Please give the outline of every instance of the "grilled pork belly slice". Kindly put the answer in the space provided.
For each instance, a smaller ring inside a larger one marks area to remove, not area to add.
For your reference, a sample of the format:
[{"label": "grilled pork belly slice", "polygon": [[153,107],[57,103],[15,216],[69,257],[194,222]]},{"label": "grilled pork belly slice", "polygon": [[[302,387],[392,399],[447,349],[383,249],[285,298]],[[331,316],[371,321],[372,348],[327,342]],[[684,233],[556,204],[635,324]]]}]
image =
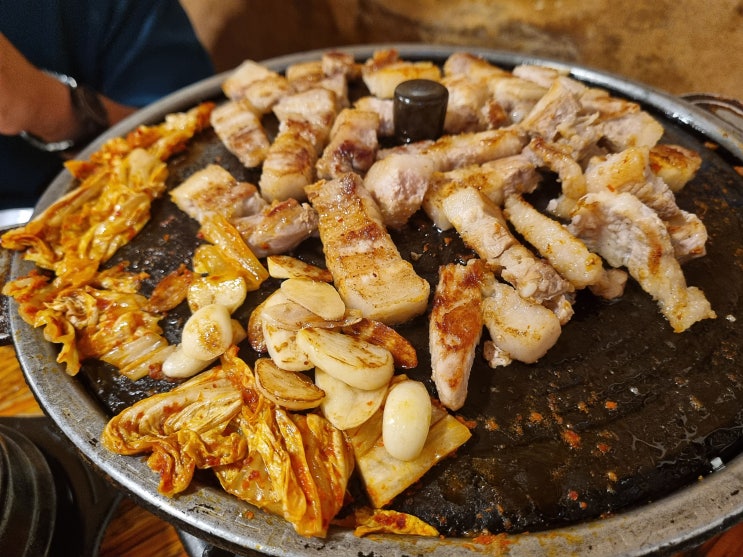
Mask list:
[{"label": "grilled pork belly slice", "polygon": [[445,133],[452,134],[481,131],[490,127],[484,116],[488,113],[485,108],[490,96],[489,91],[480,83],[471,79],[466,75],[449,75],[442,78],[441,82],[448,90],[448,101],[445,118],[444,127]]},{"label": "grilled pork belly slice", "polygon": [[261,178],[259,183],[262,195],[270,201],[294,198],[301,201],[306,198],[304,187],[315,180],[315,163],[326,144],[338,109],[336,95],[327,89],[316,88],[285,97],[274,107],[274,111],[280,122],[279,132],[268,150],[263,166]]},{"label": "grilled pork belly slice", "polygon": [[287,67],[285,74],[294,92],[303,92],[312,89],[321,88],[326,89],[334,93],[340,105],[345,106],[349,106],[348,95],[348,83],[342,68],[336,68],[336,73],[326,73],[326,69],[322,60],[313,60],[311,61],[299,62]]},{"label": "grilled pork belly slice", "polygon": [[526,134],[517,128],[513,127],[474,133],[443,136],[435,141],[425,141],[390,149],[378,156],[377,162],[372,165],[364,180],[364,185],[371,193],[381,210],[385,224],[392,227],[401,227],[422,205],[424,197],[430,185],[433,172],[440,172],[483,163],[519,153],[527,142]]},{"label": "grilled pork belly slice", "polygon": [[531,113],[535,106],[546,93],[547,89],[530,81],[513,76],[492,81],[488,85],[494,100],[501,107],[510,123],[516,124],[520,123]]},{"label": "grilled pork belly slice", "polygon": [[443,202],[443,208],[447,217],[467,245],[473,249],[486,263],[488,267],[514,286],[520,295],[539,303],[555,300],[574,291],[573,285],[558,274],[556,270],[544,260],[539,258],[518,242],[509,229],[500,208],[473,187],[461,187],[453,191]]},{"label": "grilled pork belly slice", "polygon": [[405,225],[409,218],[420,209],[425,195],[435,169],[435,162],[423,154],[395,154],[378,161],[372,165],[364,179],[364,185],[373,197],[379,208],[385,225],[394,228],[399,228]]},{"label": "grilled pork belly slice", "polygon": [[579,95],[585,90],[585,86],[567,77],[557,76],[546,90],[520,124],[531,133],[539,136],[548,141],[555,141],[566,134],[576,123],[582,108]]},{"label": "grilled pork belly slice", "polygon": [[422,153],[434,159],[437,170],[444,171],[476,164],[480,164],[500,158],[517,154],[527,145],[528,138],[525,132],[517,126],[466,134],[450,135],[443,136],[432,143],[423,147]]},{"label": "grilled pork belly slice", "polygon": [[472,53],[460,51],[453,53],[448,57],[443,66],[443,72],[445,76],[466,76],[471,80],[483,83],[487,83],[492,81],[511,77],[511,73],[491,63],[483,58]]},{"label": "grilled pork belly slice", "polygon": [[360,78],[361,74],[361,64],[357,63],[353,55],[347,52],[335,51],[322,53],[321,61],[323,73],[327,76],[338,75],[342,75],[351,80]]},{"label": "grilled pork belly slice", "polygon": [[170,195],[176,206],[190,217],[202,224],[206,216],[213,213],[217,213],[224,216],[227,220],[257,213],[266,205],[265,200],[260,196],[256,187],[250,183],[239,182],[225,169],[215,164],[211,164],[204,168],[194,173],[182,183],[171,191]]},{"label": "grilled pork belly slice", "polygon": [[670,236],[663,222],[655,212],[630,193],[616,193],[606,190],[586,195],[579,203],[568,229],[583,240],[590,249],[598,253],[613,267],[626,267],[630,274],[657,302],[661,311],[676,332],[682,332],[699,320],[717,317],[701,289],[687,286],[681,267],[675,256]]},{"label": "grilled pork belly slice", "polygon": [[437,389],[439,399],[444,406],[452,410],[458,410],[463,406],[466,398],[469,378],[475,355],[475,350],[480,341],[483,327],[483,310],[481,286],[482,276],[485,271],[482,259],[472,259],[465,265],[453,263],[440,267],[438,284],[435,290],[429,323],[429,348],[431,357],[432,377]]},{"label": "grilled pork belly slice", "polygon": [[267,114],[276,103],[283,97],[291,93],[292,89],[287,79],[279,74],[252,60],[246,60],[236,68],[232,74],[223,82],[222,87],[224,93],[231,100],[245,99],[251,103],[257,114]]},{"label": "grilled pork belly slice", "polygon": [[286,125],[290,122],[301,122],[307,124],[307,138],[313,141],[319,154],[322,150],[338,113],[338,100],[335,93],[327,89],[319,88],[314,88],[283,97],[272,109],[281,125]]},{"label": "grilled pork belly slice", "polygon": [[414,79],[426,79],[440,81],[441,71],[438,66],[429,61],[414,62],[401,60],[394,49],[377,51],[362,67],[361,74],[364,83],[372,95],[384,99],[390,99],[394,97],[394,90],[402,82]]},{"label": "grilled pork belly slice", "polygon": [[239,218],[233,219],[232,223],[256,256],[260,258],[270,255],[284,253],[294,248],[317,231],[318,218],[316,212],[306,203],[301,204],[296,200],[291,198],[283,201],[274,201],[256,214]]},{"label": "grilled pork belly slice", "polygon": [[701,165],[701,156],[696,152],[678,145],[658,144],[652,147],[649,152],[649,160],[652,171],[663,180],[674,193],[680,191],[695,175]]},{"label": "grilled pork belly slice", "polygon": [[536,84],[544,88],[545,90],[549,88],[556,79],[560,76],[567,76],[569,72],[566,70],[562,70],[545,66],[530,64],[521,64],[514,67],[512,71],[513,75]]},{"label": "grilled pork belly slice", "polygon": [[495,349],[491,346],[487,351],[491,367],[510,363],[511,359],[533,364],[543,356],[557,342],[562,330],[558,317],[551,311],[542,305],[522,297],[509,285],[495,281],[491,287],[491,292],[483,300],[483,320]]},{"label": "grilled pork belly slice", "polygon": [[535,137],[522,152],[538,167],[545,167],[557,174],[561,183],[561,194],[548,204],[548,211],[561,218],[567,219],[576,203],[586,192],[586,180],[580,165],[570,154],[560,146],[546,141],[540,137]]},{"label": "grilled pork belly slice", "polygon": [[626,281],[626,273],[615,269],[607,271],[604,267],[603,262],[599,256],[589,251],[585,244],[571,233],[564,225],[541,213],[518,194],[506,196],[504,215],[520,235],[544,257],[563,277],[571,282],[576,289],[590,288],[598,294],[612,299],[622,295]]},{"label": "grilled pork belly slice", "polygon": [[314,166],[317,159],[315,144],[306,138],[307,134],[303,132],[307,125],[300,122],[292,122],[285,125],[270,147],[263,165],[259,186],[263,196],[270,201],[294,198],[300,200],[305,199],[304,188],[314,180]]},{"label": "grilled pork belly slice", "polygon": [[473,186],[498,206],[502,205],[507,193],[514,192],[529,193],[535,190],[541,177],[536,171],[534,164],[525,155],[519,154],[505,157],[479,165],[475,165],[444,172],[436,172],[432,176],[422,204],[424,210],[438,228],[443,231],[450,229],[452,225],[446,216],[442,206],[443,201],[453,189],[464,186]]},{"label": "grilled pork belly slice", "polygon": [[364,96],[356,101],[354,105],[357,109],[376,113],[379,120],[378,135],[381,137],[391,137],[395,134],[394,123],[394,101],[391,99],[382,99],[372,96]]},{"label": "grilled pork belly slice", "polygon": [[591,158],[585,170],[586,190],[592,192],[607,190],[618,192],[626,191],[636,196],[647,205],[657,212],[662,219],[675,215],[679,210],[673,193],[664,182],[652,173],[649,162],[649,149],[642,147],[631,147],[618,153]]},{"label": "grilled pork belly slice", "polygon": [[587,88],[587,92],[580,98],[585,111],[599,114],[596,125],[600,128],[602,139],[611,152],[618,152],[633,146],[652,147],[657,144],[663,136],[664,130],[662,125],[636,103],[612,96],[607,91],[596,88]]},{"label": "grilled pork belly slice", "polygon": [[430,287],[427,281],[417,275],[409,262],[403,259],[385,228],[378,207],[357,174],[350,173],[331,181],[320,181],[307,187],[306,191],[309,199],[319,216],[318,228],[323,245],[327,267],[332,273],[335,285],[348,308],[360,310],[364,316],[390,325],[406,321],[426,311]]},{"label": "grilled pork belly slice", "polygon": [[249,168],[256,167],[262,163],[266,155],[270,142],[261,122],[260,116],[256,114],[251,103],[244,99],[236,101],[228,101],[217,107],[211,112],[211,124],[215,132],[227,149],[237,157],[243,165]]},{"label": "grilled pork belly slice", "polygon": [[678,206],[673,192],[661,177],[657,176],[652,170],[650,159],[650,150],[646,147],[631,147],[621,152],[600,157],[593,157],[586,168],[585,175],[587,191],[593,192],[606,190],[631,193],[656,212],[664,222],[670,234],[676,258],[682,263],[691,259],[702,256],[706,253],[707,230],[699,217],[691,213],[681,210]]},{"label": "grilled pork belly slice", "polygon": [[379,117],[377,113],[358,109],[344,109],[339,114],[334,123],[330,133],[330,140],[322,155],[316,164],[317,177],[321,179],[329,179],[336,178],[348,172],[356,172],[360,174],[365,174],[375,161],[379,143],[378,139]]}]

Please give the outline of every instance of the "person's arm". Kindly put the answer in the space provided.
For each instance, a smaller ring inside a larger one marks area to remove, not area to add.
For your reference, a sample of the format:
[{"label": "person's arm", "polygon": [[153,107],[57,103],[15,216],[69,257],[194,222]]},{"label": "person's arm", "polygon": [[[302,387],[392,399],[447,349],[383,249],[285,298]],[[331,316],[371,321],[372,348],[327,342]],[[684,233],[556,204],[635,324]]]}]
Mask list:
[{"label": "person's arm", "polygon": [[[10,42],[4,35],[0,33],[0,134],[15,135],[25,132],[46,142],[87,140],[92,139],[83,137],[85,127],[73,107],[69,87],[53,76],[32,65]],[[106,110],[109,124],[114,124],[135,111],[135,107],[129,107],[115,102],[99,94],[99,98]]]}]

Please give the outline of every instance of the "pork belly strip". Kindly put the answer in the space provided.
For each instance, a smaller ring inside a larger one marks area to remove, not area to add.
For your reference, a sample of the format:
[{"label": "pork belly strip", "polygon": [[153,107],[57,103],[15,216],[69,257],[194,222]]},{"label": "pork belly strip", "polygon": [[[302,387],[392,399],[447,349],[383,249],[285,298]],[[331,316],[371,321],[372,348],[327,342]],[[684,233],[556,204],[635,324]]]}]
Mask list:
[{"label": "pork belly strip", "polygon": [[315,165],[319,156],[326,144],[338,109],[336,95],[328,89],[312,89],[285,97],[274,107],[274,111],[280,122],[279,131],[274,141],[268,149],[259,183],[262,195],[269,201],[293,198],[301,201],[306,198],[304,187],[315,181]]},{"label": "pork belly strip", "polygon": [[178,208],[192,218],[202,224],[206,216],[212,213],[218,213],[229,220],[257,213],[267,204],[259,194],[257,189],[254,185],[244,182],[239,182],[225,169],[215,164],[211,164],[204,168],[195,172],[179,185],[170,191],[171,198]]},{"label": "pork belly strip", "polygon": [[630,274],[658,304],[661,311],[676,332],[683,332],[699,320],[717,317],[701,289],[688,286],[678,261],[675,256],[670,236],[663,222],[657,214],[635,196],[627,192],[617,193],[606,190],[588,194],[579,202],[569,227],[570,231],[582,239],[591,250],[597,252],[613,267],[626,267]]},{"label": "pork belly strip", "polygon": [[360,110],[374,112],[379,117],[379,124],[378,133],[379,137],[392,137],[394,134],[394,101],[391,99],[381,99],[371,96],[365,96],[354,102],[354,107]]},{"label": "pork belly strip", "polygon": [[431,178],[429,186],[423,199],[422,208],[440,230],[444,231],[449,229],[453,226],[446,216],[442,205],[445,198],[456,188],[466,186],[474,187],[498,206],[502,205],[507,193],[512,192],[530,193],[535,190],[540,180],[540,176],[536,171],[534,164],[525,156],[521,154],[505,157],[479,165],[475,165],[452,170],[447,172],[435,172]]},{"label": "pork belly strip", "polygon": [[701,166],[701,156],[696,152],[678,145],[662,144],[657,144],[650,149],[649,160],[652,171],[664,181],[674,193],[679,191],[694,177]]},{"label": "pork belly strip", "polygon": [[708,236],[706,228],[699,217],[679,208],[673,191],[664,180],[653,172],[650,155],[651,150],[646,147],[631,147],[618,153],[591,158],[585,170],[585,175],[587,191],[598,191],[607,190],[631,193],[656,212],[666,225],[670,235],[676,258],[682,263],[691,259],[705,255]]},{"label": "pork belly strip", "polygon": [[[453,85],[450,94],[454,101],[452,120],[461,119],[463,115],[468,119],[472,118],[475,111],[479,112],[478,117],[481,129],[493,128],[521,122],[545,93],[547,88],[532,81],[527,80],[496,66],[479,56],[464,51],[451,54],[444,64],[444,83]],[[475,96],[474,92],[463,88],[462,81],[470,84],[475,88],[481,91],[484,97]]]},{"label": "pork belly strip", "polygon": [[522,152],[539,168],[544,167],[556,173],[561,184],[561,194],[550,202],[547,210],[561,218],[567,219],[579,198],[586,193],[586,180],[580,164],[560,145],[546,141],[540,137],[535,137]]},{"label": "pork belly strip", "polygon": [[426,141],[387,150],[370,168],[364,180],[364,184],[380,208],[386,225],[396,227],[404,225],[411,216],[420,209],[434,173],[480,164],[519,153],[526,143],[527,137],[523,131],[513,127],[452,136],[443,136],[434,142]]},{"label": "pork belly strip", "polygon": [[257,257],[261,258],[269,255],[285,253],[294,248],[314,233],[317,229],[317,213],[306,203],[301,204],[296,200],[291,198],[283,201],[275,201],[265,207],[258,213],[233,219],[232,223]]},{"label": "pork belly strip", "polygon": [[265,158],[270,142],[264,129],[259,115],[255,113],[251,103],[245,100],[228,101],[216,107],[211,114],[211,124],[215,132],[227,149],[237,157],[243,165],[249,168],[255,167],[261,164]]},{"label": "pork belly strip", "polygon": [[279,74],[252,60],[246,60],[236,68],[228,78],[222,84],[223,93],[231,100],[245,99],[250,102],[258,114],[267,114],[282,97],[292,92],[292,88],[287,79]]},{"label": "pork belly strip", "polygon": [[352,171],[364,175],[375,161],[378,148],[379,115],[375,112],[353,109],[344,109],[339,114],[334,123],[330,133],[330,140],[322,155],[316,164],[317,177],[321,179],[332,179]]},{"label": "pork belly strip", "polygon": [[458,410],[463,406],[466,398],[469,378],[475,355],[475,350],[479,343],[483,328],[482,299],[481,284],[484,267],[481,259],[472,259],[465,265],[453,263],[441,266],[439,270],[439,279],[435,290],[429,323],[429,348],[431,356],[432,378],[436,386],[439,398],[443,405],[452,410]]},{"label": "pork belly strip", "polygon": [[485,352],[491,366],[508,365],[512,359],[528,363],[536,362],[557,342],[562,330],[560,321],[556,314],[540,304],[520,296],[512,286],[494,280],[491,290],[483,300],[483,320],[490,336]]},{"label": "pork belly strip", "polygon": [[364,316],[390,325],[403,322],[422,313],[426,310],[430,288],[428,282],[416,274],[411,264],[402,258],[397,248],[387,232],[376,204],[356,173],[348,173],[337,179],[329,181],[321,180],[305,188],[308,197],[319,217],[318,228],[323,245],[327,267],[333,276],[335,285],[347,306],[361,311]]},{"label": "pork belly strip", "polygon": [[529,203],[519,193],[505,197],[504,215],[520,235],[565,278],[578,289],[589,287],[598,295],[611,299],[622,295],[626,281],[626,273],[617,269],[605,270],[601,257],[589,251],[584,243],[570,232],[564,225],[541,213]]},{"label": "pork belly strip", "polygon": [[574,291],[573,285],[562,277],[548,262],[537,257],[517,240],[510,231],[500,208],[472,187],[462,187],[454,190],[443,202],[443,208],[447,217],[467,245],[473,249],[486,262],[487,266],[516,288],[520,296],[542,303],[557,299]]}]

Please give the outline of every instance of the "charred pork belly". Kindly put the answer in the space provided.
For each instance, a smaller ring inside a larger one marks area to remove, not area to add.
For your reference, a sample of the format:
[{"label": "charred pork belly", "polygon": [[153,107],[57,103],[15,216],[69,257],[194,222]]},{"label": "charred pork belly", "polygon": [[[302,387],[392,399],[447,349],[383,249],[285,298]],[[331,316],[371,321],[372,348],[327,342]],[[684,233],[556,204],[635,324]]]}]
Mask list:
[{"label": "charred pork belly", "polygon": [[357,109],[344,109],[339,114],[334,123],[330,133],[330,140],[316,166],[318,178],[325,179],[336,178],[348,172],[356,172],[360,174],[365,174],[375,161],[378,148],[378,138],[379,116],[374,112]]},{"label": "charred pork belly", "polygon": [[244,182],[238,182],[227,170],[215,164],[211,164],[201,170],[197,171],[170,192],[170,196],[179,209],[198,222],[203,224],[205,217],[212,213],[220,214],[229,220],[235,218],[253,214],[261,210],[266,204],[265,200],[260,196],[257,189],[254,185]]},{"label": "charred pork belly", "polygon": [[327,89],[316,88],[285,97],[274,107],[274,111],[280,122],[279,131],[273,143],[269,148],[264,162],[260,183],[261,193],[268,200],[284,200],[290,198],[301,200],[305,199],[304,187],[313,182],[315,177],[315,163],[327,142],[338,108],[336,95]]},{"label": "charred pork belly", "polygon": [[474,187],[496,204],[500,206],[504,201],[506,194],[515,192],[530,193],[535,190],[540,180],[540,176],[536,171],[534,164],[525,156],[521,154],[501,158],[479,165],[474,165],[445,172],[437,172],[433,174],[423,200],[422,208],[440,230],[445,231],[452,227],[451,223],[447,218],[442,206],[444,199],[456,188],[466,186]]},{"label": "charred pork belly", "polygon": [[682,332],[698,321],[716,316],[702,290],[687,284],[679,263],[675,256],[670,236],[663,222],[654,211],[633,195],[627,192],[617,193],[605,190],[586,195],[579,203],[569,226],[570,230],[585,242],[589,249],[597,252],[613,267],[626,267],[631,275],[656,301],[675,332]]},{"label": "charred pork belly", "polygon": [[215,132],[227,149],[235,155],[243,165],[249,168],[259,166],[265,158],[270,142],[261,121],[260,115],[256,113],[254,107],[249,101],[244,99],[235,101],[227,101],[213,110],[211,116],[211,124]]},{"label": "charred pork belly", "polygon": [[388,324],[401,323],[424,312],[427,306],[430,287],[427,281],[417,275],[409,262],[403,259],[385,228],[378,208],[357,174],[350,173],[331,181],[320,181],[306,188],[308,197],[319,216],[319,231],[323,246],[327,268],[331,271],[337,289],[347,306],[361,311],[364,316]]},{"label": "charred pork belly", "polygon": [[280,99],[292,92],[292,88],[287,79],[281,75],[252,60],[246,60],[223,82],[222,89],[226,96],[231,100],[245,99],[250,102],[257,114],[267,114]]},{"label": "charred pork belly", "polygon": [[555,300],[574,291],[573,285],[565,279],[546,261],[537,257],[517,240],[510,230],[500,208],[472,187],[462,187],[455,190],[443,201],[444,212],[464,241],[469,246],[485,261],[488,267],[514,286],[521,296],[539,303]]},{"label": "charred pork belly", "polygon": [[475,355],[475,350],[480,341],[483,327],[483,298],[481,290],[482,275],[485,271],[482,259],[472,259],[465,265],[453,263],[442,266],[439,270],[439,280],[435,290],[429,323],[429,348],[431,357],[432,375],[441,404],[452,410],[458,410],[463,406],[466,398],[469,378]]}]

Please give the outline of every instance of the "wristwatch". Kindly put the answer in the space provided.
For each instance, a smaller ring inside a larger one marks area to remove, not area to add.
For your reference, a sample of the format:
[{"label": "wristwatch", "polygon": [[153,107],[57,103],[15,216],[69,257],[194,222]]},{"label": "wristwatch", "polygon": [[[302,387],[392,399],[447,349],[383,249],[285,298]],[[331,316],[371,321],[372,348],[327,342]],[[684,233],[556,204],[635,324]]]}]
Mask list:
[{"label": "wristwatch", "polygon": [[62,74],[45,70],[45,72],[66,85],[69,91],[73,112],[80,128],[80,132],[77,138],[54,142],[47,142],[25,131],[19,132],[22,138],[35,147],[47,152],[66,152],[77,146],[83,146],[96,137],[110,126],[107,112],[98,94],[88,86],[80,84],[72,77]]}]

